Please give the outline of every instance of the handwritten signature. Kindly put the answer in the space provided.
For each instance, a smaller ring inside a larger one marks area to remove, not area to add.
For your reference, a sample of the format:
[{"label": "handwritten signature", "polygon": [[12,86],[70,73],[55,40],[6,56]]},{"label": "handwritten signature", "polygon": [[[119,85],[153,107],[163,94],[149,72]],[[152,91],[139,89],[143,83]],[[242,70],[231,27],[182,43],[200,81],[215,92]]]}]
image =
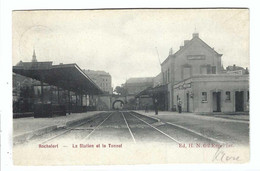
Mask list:
[{"label": "handwritten signature", "polygon": [[224,162],[240,161],[240,156],[231,155],[233,156],[226,154],[226,153],[222,148],[221,146],[219,149],[218,147],[218,149],[214,155],[213,160],[211,161],[215,162],[213,161]]}]

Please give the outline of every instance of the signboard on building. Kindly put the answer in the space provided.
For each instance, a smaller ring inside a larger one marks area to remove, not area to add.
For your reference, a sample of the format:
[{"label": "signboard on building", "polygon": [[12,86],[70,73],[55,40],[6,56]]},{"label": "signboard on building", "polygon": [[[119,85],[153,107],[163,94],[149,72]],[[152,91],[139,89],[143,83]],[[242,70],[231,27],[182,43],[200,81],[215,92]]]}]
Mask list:
[{"label": "signboard on building", "polygon": [[191,88],[191,83],[185,83],[183,84],[178,86],[177,89],[181,90],[184,89]]},{"label": "signboard on building", "polygon": [[187,59],[190,60],[205,60],[206,59],[205,55],[187,55]]}]

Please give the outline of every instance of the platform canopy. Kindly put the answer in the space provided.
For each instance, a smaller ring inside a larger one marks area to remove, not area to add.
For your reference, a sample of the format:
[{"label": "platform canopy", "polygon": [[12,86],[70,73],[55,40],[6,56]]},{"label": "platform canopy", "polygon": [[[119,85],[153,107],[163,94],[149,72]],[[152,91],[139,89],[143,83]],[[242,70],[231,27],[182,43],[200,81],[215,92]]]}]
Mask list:
[{"label": "platform canopy", "polygon": [[149,87],[142,91],[138,93],[135,97],[151,97],[157,94],[163,93],[167,93],[167,85],[158,85],[160,86],[153,87]]},{"label": "platform canopy", "polygon": [[148,91],[150,92],[148,93],[154,94],[163,93],[167,93],[167,89],[168,85],[166,84],[164,85],[159,85],[155,87],[154,87]]},{"label": "platform canopy", "polygon": [[21,62],[17,65],[13,67],[13,72],[42,82],[51,85],[59,87],[65,90],[69,90],[77,93],[84,94],[101,94],[103,93],[101,89],[83,72],[77,64],[68,64],[52,65],[52,62]]}]

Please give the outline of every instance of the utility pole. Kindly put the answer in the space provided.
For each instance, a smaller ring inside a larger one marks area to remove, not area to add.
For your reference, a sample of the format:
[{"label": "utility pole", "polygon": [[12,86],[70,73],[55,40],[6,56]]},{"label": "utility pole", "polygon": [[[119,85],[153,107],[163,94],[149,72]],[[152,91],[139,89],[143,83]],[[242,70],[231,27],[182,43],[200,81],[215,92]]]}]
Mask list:
[{"label": "utility pole", "polygon": [[161,63],[158,50],[156,46],[155,48],[157,53],[158,60],[161,67]]},{"label": "utility pole", "polygon": [[[155,47],[157,54],[158,60],[160,65],[162,77],[163,77],[163,71],[162,68],[159,54],[157,47]],[[164,79],[165,78],[163,78],[163,79]],[[163,80],[162,81],[163,83]]]},{"label": "utility pole", "polygon": [[125,90],[125,102],[127,105],[127,94],[128,96],[127,87],[127,77],[126,77]]}]

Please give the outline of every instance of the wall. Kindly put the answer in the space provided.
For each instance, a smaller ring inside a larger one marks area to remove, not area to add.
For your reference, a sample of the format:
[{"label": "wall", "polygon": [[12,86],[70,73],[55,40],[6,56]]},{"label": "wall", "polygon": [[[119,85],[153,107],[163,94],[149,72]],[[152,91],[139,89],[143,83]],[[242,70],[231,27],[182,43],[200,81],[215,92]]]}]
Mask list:
[{"label": "wall", "polygon": [[207,47],[197,38],[195,38],[191,43],[187,45],[183,51],[178,54],[177,53],[174,59],[174,72],[173,70],[175,83],[176,83],[186,78],[183,77],[184,69],[185,68],[190,68],[191,70],[190,72],[191,76],[194,75],[198,75],[202,73],[203,71],[202,66],[205,65],[216,66],[217,70],[217,74],[220,73],[221,69],[221,57],[220,57],[214,52]]},{"label": "wall", "polygon": [[167,75],[168,71],[170,71],[169,79],[164,78],[163,84],[171,83],[168,87],[169,96],[168,101],[168,110],[173,109],[176,104],[176,100],[173,89],[173,85],[183,80],[191,77],[195,75],[212,73],[212,66],[216,66],[216,74],[219,74],[221,71],[221,55],[216,52],[210,47],[204,43],[201,39],[200,40],[197,33],[193,38],[194,39],[184,41],[184,46],[179,47],[182,48],[174,54],[169,56],[162,64],[162,71],[163,75]]},{"label": "wall", "polygon": [[[196,98],[196,96],[194,96],[194,91],[193,93],[192,86],[193,86],[190,79],[186,81],[178,84],[173,88],[174,93],[173,98],[174,98],[173,103],[174,106],[177,110],[177,97],[181,99],[182,103],[182,109],[184,112],[188,112],[187,109],[187,101],[188,99],[189,101],[189,112],[193,112],[194,110],[194,106],[193,108],[194,102],[194,100],[198,100]],[[186,88],[181,87],[181,86],[185,84],[186,85],[190,85],[190,87],[186,87]],[[187,93],[189,94],[189,98],[187,99]],[[177,88],[180,86],[181,88]]]},{"label": "wall", "polygon": [[165,102],[166,102],[166,107],[167,105],[168,110],[172,110],[173,106],[173,93],[172,86],[171,86],[174,81],[174,70],[173,61],[174,59],[172,55],[170,55],[162,64],[162,76],[161,74],[162,83],[163,85],[168,84],[167,86],[168,88],[168,96],[164,98],[167,98]]},{"label": "wall", "polygon": [[161,71],[155,78],[154,76],[153,83],[153,87],[159,86],[163,84],[162,75]]},{"label": "wall", "polygon": [[[189,79],[179,83],[174,86],[174,98],[177,99],[177,94],[182,99],[183,103],[183,111],[187,111],[186,106],[185,96],[187,92],[192,93],[194,98],[190,98],[190,104],[192,105],[190,109],[191,112],[208,113],[213,112],[213,92],[221,92],[221,112],[235,112],[235,91],[244,91],[244,111],[249,111],[249,103],[247,95],[247,91],[249,91],[249,80],[248,75],[242,75],[238,76],[232,75],[216,75],[214,76],[200,76]],[[191,83],[191,87],[184,89],[178,89],[177,87],[184,84]],[[202,92],[207,92],[207,102],[202,102]],[[231,95],[230,101],[226,101],[226,91],[230,91]],[[173,104],[177,105],[176,102]]]},{"label": "wall", "polygon": [[112,97],[109,96],[98,96],[97,109],[98,110],[110,110],[111,108],[111,102],[110,98]]}]

